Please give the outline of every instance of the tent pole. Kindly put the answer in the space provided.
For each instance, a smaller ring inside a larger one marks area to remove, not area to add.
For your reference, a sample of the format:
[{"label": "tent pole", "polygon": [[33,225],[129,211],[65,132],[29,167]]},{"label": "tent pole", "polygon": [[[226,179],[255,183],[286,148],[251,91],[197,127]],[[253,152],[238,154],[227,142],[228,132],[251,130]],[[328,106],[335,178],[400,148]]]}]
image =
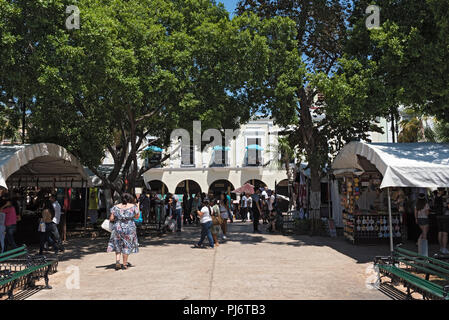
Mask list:
[{"label": "tent pole", "polygon": [[87,228],[87,218],[88,210],[87,212],[88,204],[88,191],[87,184],[86,182],[85,191],[85,203],[84,210],[85,214],[84,221],[84,229],[86,232]]},{"label": "tent pole", "polygon": [[388,200],[388,204],[389,222],[389,227],[390,245],[390,250],[391,256],[393,253],[393,249],[394,251],[393,244],[393,233],[392,222],[391,203],[390,191],[390,187],[387,188]]}]

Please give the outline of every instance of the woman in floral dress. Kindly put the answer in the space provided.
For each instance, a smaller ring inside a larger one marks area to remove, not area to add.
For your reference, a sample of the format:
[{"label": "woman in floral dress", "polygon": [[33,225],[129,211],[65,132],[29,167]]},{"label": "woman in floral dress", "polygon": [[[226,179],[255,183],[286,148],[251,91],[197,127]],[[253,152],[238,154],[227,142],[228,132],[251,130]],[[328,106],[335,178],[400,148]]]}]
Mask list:
[{"label": "woman in floral dress", "polygon": [[138,219],[140,214],[137,206],[133,203],[134,197],[126,192],[122,196],[122,203],[114,206],[111,210],[110,220],[113,224],[111,235],[108,245],[107,252],[116,252],[116,270],[118,270],[122,267],[120,264],[120,256],[123,255],[123,269],[125,270],[129,267],[128,260],[129,254],[138,252],[138,241],[136,231],[136,226],[133,219]]}]

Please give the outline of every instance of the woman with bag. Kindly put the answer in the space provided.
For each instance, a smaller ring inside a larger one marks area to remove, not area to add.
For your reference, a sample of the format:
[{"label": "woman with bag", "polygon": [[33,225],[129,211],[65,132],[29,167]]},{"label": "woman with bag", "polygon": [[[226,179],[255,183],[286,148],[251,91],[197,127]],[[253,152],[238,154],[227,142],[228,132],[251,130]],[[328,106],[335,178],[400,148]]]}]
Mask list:
[{"label": "woman with bag", "polygon": [[[50,207],[49,203],[46,201],[43,208],[41,213],[41,217],[39,221],[39,225],[38,229],[40,242],[40,246],[39,255],[43,255],[44,247],[45,247],[45,243],[50,242],[49,235],[49,231],[47,228],[47,224],[50,224],[52,221],[52,213]],[[52,204],[51,208],[53,208]],[[57,249],[54,250],[57,251]]]},{"label": "woman with bag", "polygon": [[[139,218],[140,214],[138,207],[133,202],[133,197],[130,193],[125,193],[121,196],[122,202],[114,206],[111,210],[110,218],[109,219],[113,224],[111,232],[111,236],[108,245],[107,252],[115,252],[116,256],[116,262],[115,269],[118,270],[120,269],[127,270],[130,265],[128,262],[128,258],[129,254],[138,252],[138,242],[136,230],[136,226],[134,220]],[[123,266],[120,265],[120,256],[123,255]]]},{"label": "woman with bag", "polygon": [[200,241],[193,247],[198,248],[202,248],[202,244],[207,235],[210,247],[213,249],[214,247],[214,243],[213,238],[211,233],[212,221],[212,210],[210,206],[209,199],[205,198],[204,197],[203,203],[203,207],[200,212],[199,210],[197,213],[200,218],[201,230],[201,234]]}]

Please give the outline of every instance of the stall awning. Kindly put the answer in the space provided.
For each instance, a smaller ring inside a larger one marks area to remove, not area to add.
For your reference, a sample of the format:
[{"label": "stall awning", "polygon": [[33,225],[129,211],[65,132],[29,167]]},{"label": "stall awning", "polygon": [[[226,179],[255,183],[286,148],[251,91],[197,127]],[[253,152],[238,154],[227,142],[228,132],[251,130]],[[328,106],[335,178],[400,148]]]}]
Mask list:
[{"label": "stall awning", "polygon": [[424,187],[428,188],[449,187],[449,144],[431,143],[376,143],[350,142],[339,152],[332,165],[333,172],[355,171],[364,171],[364,167],[360,160],[360,156],[366,158],[382,174],[383,178],[380,188],[393,187]]},{"label": "stall awning", "polygon": [[0,185],[4,187],[19,186],[62,187],[83,187],[91,185],[89,177],[78,159],[61,146],[50,143],[39,143],[30,145],[6,145],[0,146]]}]

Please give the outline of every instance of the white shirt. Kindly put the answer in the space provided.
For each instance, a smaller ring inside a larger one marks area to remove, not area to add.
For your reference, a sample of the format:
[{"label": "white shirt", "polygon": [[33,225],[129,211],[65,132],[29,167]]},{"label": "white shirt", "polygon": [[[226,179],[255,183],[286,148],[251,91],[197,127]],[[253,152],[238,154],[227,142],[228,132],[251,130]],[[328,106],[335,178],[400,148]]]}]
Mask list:
[{"label": "white shirt", "polygon": [[[206,223],[213,220],[212,219],[210,214],[212,211],[212,209],[209,209],[207,206],[204,206],[201,210],[201,211],[203,214],[200,219],[200,223]],[[210,213],[209,211],[210,210]]]},{"label": "white shirt", "polygon": [[268,207],[269,211],[272,211],[273,209],[273,204],[275,199],[274,195],[271,195],[268,200]]},{"label": "white shirt", "polygon": [[266,191],[264,191],[266,190],[262,191],[261,195],[263,199],[266,199],[264,200],[268,199],[268,195]]},{"label": "white shirt", "polygon": [[248,198],[245,196],[243,196],[241,200],[242,202],[242,207],[245,208],[247,207]]},{"label": "white shirt", "polygon": [[252,198],[250,197],[247,198],[247,203],[249,208],[252,208]]},{"label": "white shirt", "polygon": [[56,201],[52,203],[55,213],[55,215],[52,221],[56,224],[58,225],[60,221],[61,211],[61,207],[58,201]]}]

